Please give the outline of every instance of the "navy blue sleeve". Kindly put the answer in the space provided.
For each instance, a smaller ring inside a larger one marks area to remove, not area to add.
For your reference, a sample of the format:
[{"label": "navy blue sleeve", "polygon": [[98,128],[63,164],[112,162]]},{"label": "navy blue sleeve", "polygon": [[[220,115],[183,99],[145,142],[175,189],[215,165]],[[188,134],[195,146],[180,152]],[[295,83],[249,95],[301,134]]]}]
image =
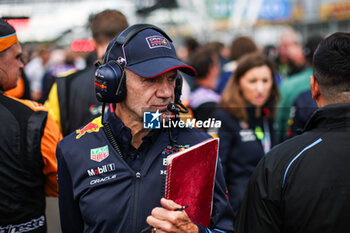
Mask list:
[{"label": "navy blue sleeve", "polygon": [[224,177],[227,177],[227,168],[226,163],[228,159],[229,161],[230,154],[235,147],[234,147],[233,143],[235,140],[235,132],[233,128],[230,124],[227,119],[222,119],[222,125],[220,129],[219,128],[219,133],[218,135],[220,140],[219,151],[219,156],[221,160],[223,168],[223,171]]},{"label": "navy blue sleeve", "polygon": [[224,173],[224,177],[226,182],[229,200],[235,216],[236,216],[244,195],[249,179],[257,164],[264,155],[264,151],[261,142],[259,141],[254,133],[254,129],[250,128],[248,124],[243,124],[226,112],[221,111],[220,115],[218,118],[222,120],[222,125],[219,131],[220,144],[219,153],[222,160],[222,164]]},{"label": "navy blue sleeve", "polygon": [[235,216],[237,215],[238,209],[243,198],[246,187],[249,181],[250,174],[247,169],[246,157],[249,152],[241,149],[241,145],[238,144],[240,143],[231,144],[226,150],[229,150],[228,155],[228,159],[223,163],[226,168],[227,172],[225,176],[227,184],[228,194],[229,200],[233,210]]},{"label": "navy blue sleeve", "polygon": [[61,151],[60,144],[59,144],[56,151],[58,170],[59,202],[59,208],[62,233],[76,233],[83,232],[83,223],[78,204],[74,199],[73,193],[72,182],[71,177],[69,173],[68,168]]},{"label": "navy blue sleeve", "polygon": [[226,181],[229,200],[235,216],[237,213],[238,208],[240,203],[243,198],[245,188],[248,181],[249,177],[245,175],[245,168],[240,161],[240,157],[242,156],[239,144],[239,140],[237,139],[239,128],[234,126],[234,121],[229,122],[227,119],[224,121],[222,121],[223,124],[219,131],[220,145],[219,154],[222,161],[222,165],[224,174],[225,181]]}]

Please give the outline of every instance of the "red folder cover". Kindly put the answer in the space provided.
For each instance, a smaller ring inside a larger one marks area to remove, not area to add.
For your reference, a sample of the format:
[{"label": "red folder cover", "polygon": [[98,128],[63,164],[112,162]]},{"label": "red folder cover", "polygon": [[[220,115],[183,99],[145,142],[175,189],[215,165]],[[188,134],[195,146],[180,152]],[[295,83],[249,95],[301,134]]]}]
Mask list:
[{"label": "red folder cover", "polygon": [[185,211],[193,222],[194,222],[205,227],[209,227],[212,208],[213,194],[218,152],[218,138],[214,139],[209,139],[195,145],[185,150],[172,154],[167,157],[167,166],[165,192],[165,198],[170,199],[183,206],[188,205]]}]

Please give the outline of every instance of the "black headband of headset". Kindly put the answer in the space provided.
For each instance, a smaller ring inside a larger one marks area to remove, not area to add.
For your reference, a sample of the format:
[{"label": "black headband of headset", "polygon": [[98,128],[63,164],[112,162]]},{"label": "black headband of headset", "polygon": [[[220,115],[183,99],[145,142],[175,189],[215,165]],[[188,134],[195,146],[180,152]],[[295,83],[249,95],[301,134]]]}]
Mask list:
[{"label": "black headband of headset", "polygon": [[161,29],[151,24],[136,24],[129,27],[122,32],[121,33],[116,39],[113,44],[110,48],[106,53],[106,55],[104,59],[104,63],[106,61],[105,59],[109,60],[109,55],[111,51],[115,44],[116,43],[120,45],[125,45],[138,33],[146,29],[152,29],[159,32],[164,36],[171,42],[173,42],[169,36]]},{"label": "black headband of headset", "polygon": [[151,29],[155,30],[159,32],[163,35],[171,42],[173,42],[170,38],[163,30],[159,28],[154,25],[148,24],[136,24],[132,26],[131,26],[123,31],[117,38],[116,41],[119,44],[124,45],[128,43],[137,33],[146,29]]}]

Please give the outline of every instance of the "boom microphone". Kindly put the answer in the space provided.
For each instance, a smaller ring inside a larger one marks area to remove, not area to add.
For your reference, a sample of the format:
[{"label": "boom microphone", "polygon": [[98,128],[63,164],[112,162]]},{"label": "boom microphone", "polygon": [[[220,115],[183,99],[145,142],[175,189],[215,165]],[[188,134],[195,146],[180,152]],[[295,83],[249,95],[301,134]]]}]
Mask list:
[{"label": "boom microphone", "polygon": [[189,112],[187,108],[181,103],[181,101],[177,102],[179,103],[169,103],[167,106],[167,110],[175,114],[177,114],[181,112],[182,113],[187,113]]},{"label": "boom microphone", "polygon": [[167,106],[167,110],[173,113],[178,114],[180,112],[180,108],[174,103],[169,103]]}]

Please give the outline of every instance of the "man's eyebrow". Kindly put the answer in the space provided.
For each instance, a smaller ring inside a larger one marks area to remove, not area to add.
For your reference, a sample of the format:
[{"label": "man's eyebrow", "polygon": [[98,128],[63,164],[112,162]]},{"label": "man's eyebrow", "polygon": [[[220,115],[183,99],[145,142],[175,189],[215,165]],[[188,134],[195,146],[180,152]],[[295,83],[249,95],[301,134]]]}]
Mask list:
[{"label": "man's eyebrow", "polygon": [[175,71],[170,73],[169,73],[165,76],[170,77],[177,76],[177,72]]}]

